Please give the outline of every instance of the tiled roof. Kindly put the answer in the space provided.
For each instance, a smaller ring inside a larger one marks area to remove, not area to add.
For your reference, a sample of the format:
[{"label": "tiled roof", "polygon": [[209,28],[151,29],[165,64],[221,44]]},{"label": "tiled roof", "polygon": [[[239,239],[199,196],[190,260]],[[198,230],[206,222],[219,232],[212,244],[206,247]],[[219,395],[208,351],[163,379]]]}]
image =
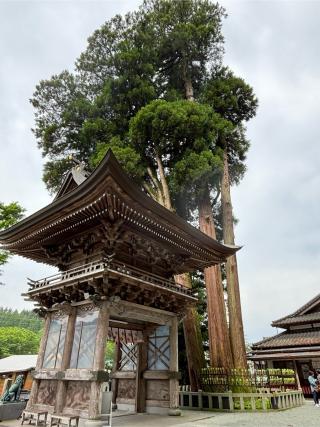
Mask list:
[{"label": "tiled roof", "polygon": [[300,324],[305,323],[320,322],[320,312],[314,312],[316,313],[311,313],[303,315],[292,316],[288,316],[272,323],[272,326],[287,326]]},{"label": "tiled roof", "polygon": [[18,372],[27,371],[32,369],[35,368],[37,359],[37,355],[14,355],[1,359],[0,360],[0,373]]},{"label": "tiled roof", "polygon": [[[313,307],[319,304],[320,304],[320,293],[313,298],[293,313],[289,315],[279,319],[272,322],[272,326],[280,326],[284,325],[287,320],[288,319],[295,318],[299,318],[300,316],[298,315],[304,316],[304,313]],[[318,318],[315,320],[319,320]],[[300,319],[302,322],[304,321]]]},{"label": "tiled roof", "polygon": [[313,330],[311,331],[304,331],[290,332],[286,331],[277,335],[273,337],[267,338],[257,343],[253,344],[253,350],[258,349],[262,349],[283,348],[292,347],[307,346],[320,345],[320,330]]}]

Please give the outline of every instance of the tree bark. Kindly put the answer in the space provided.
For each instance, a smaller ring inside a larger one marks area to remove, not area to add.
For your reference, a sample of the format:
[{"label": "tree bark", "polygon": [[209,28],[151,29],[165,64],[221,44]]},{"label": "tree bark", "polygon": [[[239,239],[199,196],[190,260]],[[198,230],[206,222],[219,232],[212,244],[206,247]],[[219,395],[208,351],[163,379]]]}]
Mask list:
[{"label": "tree bark", "polygon": [[163,166],[162,161],[158,155],[156,155],[156,160],[158,168],[160,179],[161,186],[164,205],[166,208],[172,211],[173,210],[168,186]]},{"label": "tree bark", "polygon": [[[199,321],[196,308],[192,307],[188,307],[186,310],[186,314],[183,319],[183,326],[186,350],[188,365],[188,369],[191,391],[197,391],[201,388],[200,375],[201,371],[205,366],[205,359],[203,349],[203,341]],[[191,288],[191,280],[189,274],[183,274],[175,276],[175,282],[187,287]]]},{"label": "tree bark", "polygon": [[[231,346],[233,357],[234,366],[237,368],[246,368],[247,366],[245,343],[241,307],[240,293],[236,255],[233,255],[227,259],[226,266],[228,301],[229,326]],[[224,243],[226,244],[235,245],[232,207],[230,191],[230,185],[227,148],[224,149],[224,164],[221,188],[221,195],[223,219],[223,231]]]},{"label": "tree bark", "polygon": [[[218,265],[204,269],[204,274],[207,293],[208,330],[209,338],[210,365],[216,367],[233,367],[232,357],[226,313],[220,266]],[[214,239],[216,239],[215,227],[210,199],[209,189],[207,187],[203,197],[199,203],[199,222],[200,230]]]},{"label": "tree bark", "polygon": [[194,97],[193,86],[191,81],[192,80],[187,78],[186,80],[185,78],[185,91],[186,99],[190,101],[194,101]]}]

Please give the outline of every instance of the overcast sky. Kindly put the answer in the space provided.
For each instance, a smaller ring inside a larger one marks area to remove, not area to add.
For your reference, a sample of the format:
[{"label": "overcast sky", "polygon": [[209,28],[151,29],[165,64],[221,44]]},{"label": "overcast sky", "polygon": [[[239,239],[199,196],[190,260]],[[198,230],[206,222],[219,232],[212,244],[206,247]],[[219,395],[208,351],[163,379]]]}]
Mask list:
[{"label": "overcast sky", "polygon": [[[269,326],[271,321],[290,313],[319,293],[320,261],[320,201],[319,197],[320,179],[320,146],[319,142],[320,94],[320,58],[319,51],[320,29],[320,1],[258,1],[223,1],[219,3],[225,6],[229,15],[223,27],[226,43],[225,63],[252,85],[259,99],[258,115],[248,126],[248,134],[251,141],[247,174],[239,187],[233,189],[234,212],[239,221],[236,231],[236,242],[244,248],[238,253],[238,260],[245,332],[248,342],[254,342],[277,331]],[[37,83],[64,69],[72,70],[74,61],[85,47],[87,37],[107,19],[117,13],[122,13],[135,8],[140,2],[135,0],[75,1],[0,1],[0,200],[6,203],[17,200],[25,207],[28,215],[49,203],[51,199],[41,180],[43,160],[30,129],[33,125],[33,112],[29,100]],[[27,289],[26,276],[36,279],[48,275],[53,270],[43,265],[15,257],[5,267],[2,279],[7,285],[0,288],[0,305],[16,308],[32,307],[19,295]]]}]

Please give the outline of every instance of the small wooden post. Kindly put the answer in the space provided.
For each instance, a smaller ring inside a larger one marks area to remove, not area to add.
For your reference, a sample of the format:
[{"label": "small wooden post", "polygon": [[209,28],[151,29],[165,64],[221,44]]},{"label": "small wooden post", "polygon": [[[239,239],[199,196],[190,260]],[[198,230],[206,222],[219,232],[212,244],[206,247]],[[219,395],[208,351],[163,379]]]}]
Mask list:
[{"label": "small wooden post", "polygon": [[218,404],[219,410],[222,410],[223,409],[222,396],[220,395],[218,395]]},{"label": "small wooden post", "polygon": [[[45,353],[48,336],[51,322],[51,313],[47,313],[45,319],[44,330],[41,338],[36,367],[36,371],[42,368]],[[32,385],[29,399],[26,408],[27,409],[31,408],[36,402],[40,383],[40,380],[38,380],[34,379]]]},{"label": "small wooden post", "polygon": [[266,400],[263,396],[262,398],[262,408],[265,412],[267,409]]},{"label": "small wooden post", "polygon": [[240,410],[243,411],[244,411],[245,408],[243,395],[241,393],[240,398]]},{"label": "small wooden post", "polygon": [[170,334],[170,370],[173,377],[169,379],[170,399],[170,404],[169,415],[180,416],[181,412],[179,408],[179,391],[178,368],[178,322],[177,315],[171,319]]},{"label": "small wooden post", "polygon": [[[112,374],[116,372],[119,368],[121,356],[121,344],[120,337],[118,336],[116,341],[113,367],[112,372]],[[117,378],[113,378],[112,381],[112,393],[113,391],[112,397],[112,401],[113,405],[116,405],[116,401],[118,392],[118,385],[119,381]]]},{"label": "small wooden post", "polygon": [[255,397],[253,396],[251,396],[251,410],[254,411],[256,410],[256,404]]},{"label": "small wooden post", "polygon": [[[67,326],[64,346],[60,370],[64,371],[69,368],[72,350],[73,345],[75,325],[76,319],[76,308],[70,306]],[[58,381],[56,397],[55,408],[55,413],[62,413],[65,403],[66,396],[67,390],[67,381],[60,380]]]},{"label": "small wooden post", "polygon": [[[104,370],[105,356],[105,350],[108,332],[109,324],[109,302],[104,300],[101,304],[97,321],[97,329],[95,347],[95,352],[93,364],[93,371],[100,371]],[[91,389],[89,409],[89,419],[96,419],[100,417],[101,411],[101,402],[102,390],[101,383],[97,381],[92,381],[91,385]]]},{"label": "small wooden post", "polygon": [[297,365],[296,360],[293,360],[294,369],[296,378],[297,387],[300,391],[301,390],[300,377],[299,379],[298,369]]},{"label": "small wooden post", "polygon": [[230,411],[234,411],[234,408],[233,395],[232,391],[227,392],[229,393],[229,409]]}]

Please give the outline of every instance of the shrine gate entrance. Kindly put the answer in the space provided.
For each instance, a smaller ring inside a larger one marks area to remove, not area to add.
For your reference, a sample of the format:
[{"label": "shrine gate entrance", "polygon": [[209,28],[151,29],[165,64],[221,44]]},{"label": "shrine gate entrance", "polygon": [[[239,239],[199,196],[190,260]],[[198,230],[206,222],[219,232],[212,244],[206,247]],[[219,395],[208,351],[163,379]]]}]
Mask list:
[{"label": "shrine gate entrance", "polygon": [[85,303],[80,305],[68,306],[50,311],[46,318],[44,333],[39,354],[29,406],[36,406],[40,409],[45,409],[52,413],[66,413],[94,419],[100,414],[101,406],[100,396],[110,377],[104,369],[106,339],[114,340],[116,344],[116,363],[111,375],[113,385],[114,401],[119,409],[141,412],[166,412],[178,409],[178,359],[177,336],[178,321],[177,317],[168,312],[146,308],[142,309],[135,304],[124,302],[103,300],[98,303]]}]

